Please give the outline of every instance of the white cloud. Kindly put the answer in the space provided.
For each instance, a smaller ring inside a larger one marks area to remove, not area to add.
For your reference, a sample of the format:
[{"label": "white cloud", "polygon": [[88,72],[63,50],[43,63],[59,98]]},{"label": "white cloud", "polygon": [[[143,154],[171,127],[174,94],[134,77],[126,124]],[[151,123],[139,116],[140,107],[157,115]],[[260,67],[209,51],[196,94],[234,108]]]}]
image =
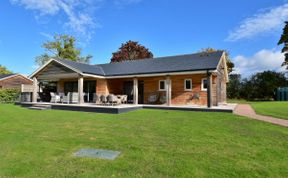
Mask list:
[{"label": "white cloud", "polygon": [[36,11],[37,13],[36,17],[39,18],[39,16],[49,15],[52,16],[58,14],[63,11],[67,18],[67,22],[65,22],[63,27],[68,31],[70,31],[70,29],[80,35],[82,35],[88,38],[94,33],[94,29],[99,26],[92,17],[91,9],[93,9],[103,0],[90,1],[92,0],[9,0],[13,4],[17,4],[25,7],[25,9]]},{"label": "white cloud", "polygon": [[79,11],[77,12],[74,11],[73,6],[70,5],[61,1],[59,1],[59,6],[61,7],[68,17],[69,21],[65,23],[65,26],[67,26],[70,28],[71,28],[77,32],[90,38],[91,33],[93,32],[90,30],[96,27],[96,24],[93,19],[88,13]]},{"label": "white cloud", "polygon": [[225,39],[228,41],[235,41],[243,39],[248,39],[264,33],[271,32],[275,30],[277,30],[282,29],[284,24],[283,22],[288,19],[288,3],[280,6],[268,9],[260,12],[251,17],[244,19],[236,29],[230,33],[228,37]]},{"label": "white cloud", "polygon": [[242,75],[243,77],[247,77],[257,72],[261,72],[265,70],[272,70],[280,72],[280,71],[284,71],[285,68],[280,66],[284,61],[284,55],[279,51],[274,49],[270,50],[266,49],[262,49],[254,54],[255,55],[246,57],[248,56],[239,55],[233,58],[232,61],[234,62],[235,66],[235,71],[232,73],[238,73]]},{"label": "white cloud", "polygon": [[57,0],[11,0],[9,1],[13,4],[18,4],[24,6],[26,9],[39,11],[42,15],[47,15],[45,14],[53,15],[57,13],[60,9],[58,5],[58,4]]},{"label": "white cloud", "polygon": [[54,39],[53,38],[53,35],[43,32],[40,32],[39,34],[49,39],[50,40]]}]

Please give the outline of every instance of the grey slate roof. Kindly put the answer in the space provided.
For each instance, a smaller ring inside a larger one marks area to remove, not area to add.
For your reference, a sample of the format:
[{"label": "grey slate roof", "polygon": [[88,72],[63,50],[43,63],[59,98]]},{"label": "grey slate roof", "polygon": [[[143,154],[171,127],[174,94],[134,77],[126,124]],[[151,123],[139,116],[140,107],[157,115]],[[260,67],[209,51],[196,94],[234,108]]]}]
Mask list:
[{"label": "grey slate roof", "polygon": [[221,58],[223,51],[219,51],[211,53],[198,53],[186,55],[173,56],[139,60],[131,61],[127,61],[116,63],[101,64],[95,65],[91,65],[70,61],[68,60],[58,59],[59,61],[76,69],[82,72],[82,73],[99,75],[104,76],[115,76],[130,75],[143,74],[164,73],[181,72],[188,71],[211,70],[215,70]]},{"label": "grey slate roof", "polygon": [[10,76],[16,75],[14,74],[0,74],[0,80]]},{"label": "grey slate roof", "polygon": [[64,64],[68,65],[69,66],[82,72],[83,73],[99,75],[104,76],[105,74],[101,67],[93,65],[86,64],[72,61],[71,60],[59,59],[59,58],[55,60],[57,60]]}]

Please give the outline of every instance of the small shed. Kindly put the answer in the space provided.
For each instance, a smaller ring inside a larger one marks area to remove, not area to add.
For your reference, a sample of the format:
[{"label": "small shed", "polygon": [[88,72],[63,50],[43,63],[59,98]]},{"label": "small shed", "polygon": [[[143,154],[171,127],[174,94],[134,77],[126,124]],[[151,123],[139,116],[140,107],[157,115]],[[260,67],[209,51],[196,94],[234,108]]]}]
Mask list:
[{"label": "small shed", "polygon": [[279,101],[288,101],[288,87],[283,87],[281,88],[277,88],[276,93],[276,100]]}]

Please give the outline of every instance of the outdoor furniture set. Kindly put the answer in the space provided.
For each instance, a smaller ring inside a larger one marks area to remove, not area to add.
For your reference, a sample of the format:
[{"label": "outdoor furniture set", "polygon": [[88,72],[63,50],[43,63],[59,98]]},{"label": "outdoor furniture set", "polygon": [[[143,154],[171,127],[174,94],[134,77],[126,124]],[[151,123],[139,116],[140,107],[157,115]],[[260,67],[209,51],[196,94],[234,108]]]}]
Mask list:
[{"label": "outdoor furniture set", "polygon": [[[112,94],[104,95],[99,95],[95,93],[93,95],[93,103],[100,105],[114,105],[127,104],[127,95],[116,95]],[[69,104],[72,103],[78,103],[78,99],[79,97],[78,93],[74,92],[68,92],[66,96],[64,93],[55,94],[57,93],[51,92],[50,91],[51,98],[50,102],[53,103],[65,103]]]}]

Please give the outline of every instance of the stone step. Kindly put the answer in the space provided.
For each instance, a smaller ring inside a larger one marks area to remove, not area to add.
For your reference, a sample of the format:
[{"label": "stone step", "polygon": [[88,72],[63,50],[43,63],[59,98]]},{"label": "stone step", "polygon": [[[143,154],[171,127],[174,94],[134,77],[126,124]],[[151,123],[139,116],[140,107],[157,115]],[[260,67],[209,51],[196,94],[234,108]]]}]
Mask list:
[{"label": "stone step", "polygon": [[32,107],[28,107],[28,109],[37,110],[47,110],[51,108],[44,107],[40,107],[30,106]]},{"label": "stone step", "polygon": [[40,104],[36,104],[31,107],[34,107],[45,108],[49,108],[50,110],[51,106],[52,105],[44,105]]}]

